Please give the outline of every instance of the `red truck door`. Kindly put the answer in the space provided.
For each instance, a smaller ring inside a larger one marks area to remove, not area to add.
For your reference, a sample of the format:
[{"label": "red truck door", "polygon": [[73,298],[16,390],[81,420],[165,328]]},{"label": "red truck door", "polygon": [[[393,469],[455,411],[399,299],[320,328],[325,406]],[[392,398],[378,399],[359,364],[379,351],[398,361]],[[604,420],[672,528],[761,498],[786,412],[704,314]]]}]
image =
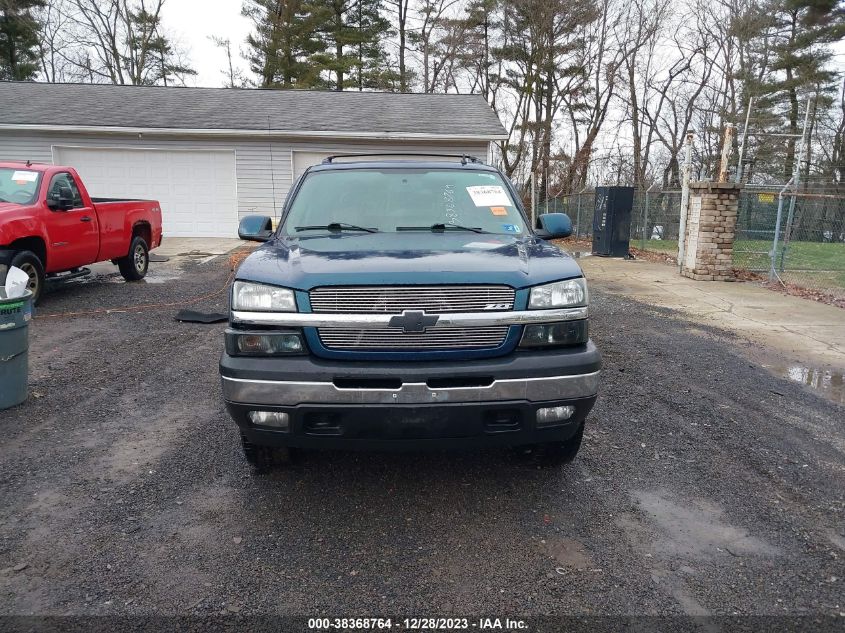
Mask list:
[{"label": "red truck door", "polygon": [[[87,196],[83,197],[79,187],[70,173],[60,172],[53,175],[47,188],[46,199],[48,211],[52,214],[47,223],[50,242],[48,263],[48,272],[55,272],[67,270],[89,264],[97,261],[99,246],[99,230],[96,212]],[[69,191],[72,197],[72,208],[66,209],[59,208],[59,199]]]}]

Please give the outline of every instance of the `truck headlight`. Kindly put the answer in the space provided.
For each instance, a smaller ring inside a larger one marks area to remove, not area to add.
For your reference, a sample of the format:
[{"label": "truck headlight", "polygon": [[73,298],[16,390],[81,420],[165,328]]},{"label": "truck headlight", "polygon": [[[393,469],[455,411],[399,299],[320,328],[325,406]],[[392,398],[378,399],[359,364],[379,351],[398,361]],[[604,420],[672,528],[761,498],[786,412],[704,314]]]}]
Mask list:
[{"label": "truck headlight", "polygon": [[232,303],[232,310],[251,311],[296,312],[297,309],[293,290],[263,284],[240,281],[235,281],[233,286]]},{"label": "truck headlight", "polygon": [[589,336],[589,328],[587,319],[570,321],[530,325],[525,326],[520,344],[520,348],[531,348],[552,347],[573,346],[587,343]]},{"label": "truck headlight", "polygon": [[226,351],[231,356],[275,356],[305,354],[305,345],[299,332],[243,332],[236,330],[228,329],[225,333]]},{"label": "truck headlight", "polygon": [[588,304],[588,292],[585,278],[577,278],[538,286],[531,288],[528,308],[544,309],[583,306]]}]

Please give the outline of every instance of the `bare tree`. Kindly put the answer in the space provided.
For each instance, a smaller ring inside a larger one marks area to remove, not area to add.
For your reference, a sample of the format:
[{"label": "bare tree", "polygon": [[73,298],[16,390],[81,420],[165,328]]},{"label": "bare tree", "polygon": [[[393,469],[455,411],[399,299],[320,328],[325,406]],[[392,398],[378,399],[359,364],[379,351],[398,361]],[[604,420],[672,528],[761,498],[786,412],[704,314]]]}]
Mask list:
[{"label": "bare tree", "polygon": [[407,92],[410,90],[412,75],[408,67],[407,60],[409,27],[409,11],[412,0],[385,0],[385,4],[389,7],[389,11],[395,19],[394,23],[396,27],[396,31],[398,39],[398,68],[399,88],[400,92]]},{"label": "bare tree", "polygon": [[437,91],[441,73],[445,66],[450,63],[457,51],[455,43],[448,35],[448,25],[451,11],[459,5],[460,0],[421,0],[416,12],[416,20],[419,25],[409,39],[415,45],[415,49],[421,57],[423,92],[431,93]]},{"label": "bare tree", "polygon": [[67,36],[72,22],[67,14],[67,3],[63,0],[53,0],[45,5],[37,17],[41,27],[39,46],[39,59],[41,78],[46,81],[53,83],[75,80],[74,66],[70,61],[68,56],[72,46]]},{"label": "bare tree", "polygon": [[663,43],[660,35],[667,19],[670,3],[666,0],[632,0],[625,11],[625,23],[628,27],[622,30],[619,44],[623,54],[623,74],[627,82],[627,107],[630,119],[632,147],[633,172],[631,182],[638,188],[646,188],[646,172],[648,168],[650,151],[655,127],[648,125],[649,119],[642,113],[651,109],[651,80],[659,70],[656,58],[658,47]]},{"label": "bare tree", "polygon": [[586,183],[595,143],[604,126],[618,89],[617,78],[627,52],[614,44],[619,40],[613,35],[620,29],[627,28],[616,0],[601,0],[599,18],[586,26],[584,40],[586,45],[580,55],[579,64],[585,70],[581,81],[575,85],[570,85],[563,98],[569,117],[573,149],[564,185],[567,191],[580,190]]},{"label": "bare tree", "polygon": [[235,66],[233,57],[231,40],[228,38],[224,38],[217,36],[209,36],[210,40],[225,53],[227,62],[226,68],[221,71],[225,78],[224,87],[231,88],[243,87],[247,85],[247,81],[244,77],[242,72]]},{"label": "bare tree", "polygon": [[143,85],[184,83],[186,76],[197,74],[186,61],[185,51],[178,47],[164,31],[161,13],[165,0],[50,0],[41,17],[44,30],[40,52],[41,73],[46,81],[83,81]]}]

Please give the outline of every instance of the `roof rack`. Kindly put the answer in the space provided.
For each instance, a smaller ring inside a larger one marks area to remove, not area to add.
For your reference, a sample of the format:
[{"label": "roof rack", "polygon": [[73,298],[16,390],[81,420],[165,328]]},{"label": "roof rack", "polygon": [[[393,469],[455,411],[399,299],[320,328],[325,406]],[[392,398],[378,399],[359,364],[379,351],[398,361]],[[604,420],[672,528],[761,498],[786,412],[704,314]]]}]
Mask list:
[{"label": "roof rack", "polygon": [[482,162],[478,157],[466,154],[452,154],[430,153],[406,152],[384,152],[380,153],[350,154],[338,154],[329,156],[323,159],[322,164],[332,164],[335,159],[342,158],[386,157],[384,156],[395,157],[399,156],[404,157],[428,157],[451,158],[460,159],[462,165],[473,163],[479,164]]}]

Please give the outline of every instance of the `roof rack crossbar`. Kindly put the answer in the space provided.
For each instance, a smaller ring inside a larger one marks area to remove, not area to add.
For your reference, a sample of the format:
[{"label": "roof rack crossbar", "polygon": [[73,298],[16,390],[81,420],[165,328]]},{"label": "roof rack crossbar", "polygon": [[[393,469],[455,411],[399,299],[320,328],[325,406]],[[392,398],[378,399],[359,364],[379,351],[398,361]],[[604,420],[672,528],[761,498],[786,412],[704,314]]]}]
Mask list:
[{"label": "roof rack crossbar", "polygon": [[476,163],[480,165],[481,161],[478,157],[466,154],[421,153],[419,152],[383,152],[379,153],[341,154],[331,155],[323,159],[322,164],[332,164],[335,159],[342,158],[386,157],[396,157],[400,156],[405,157],[428,157],[451,158],[459,159],[463,165],[470,163]]}]

